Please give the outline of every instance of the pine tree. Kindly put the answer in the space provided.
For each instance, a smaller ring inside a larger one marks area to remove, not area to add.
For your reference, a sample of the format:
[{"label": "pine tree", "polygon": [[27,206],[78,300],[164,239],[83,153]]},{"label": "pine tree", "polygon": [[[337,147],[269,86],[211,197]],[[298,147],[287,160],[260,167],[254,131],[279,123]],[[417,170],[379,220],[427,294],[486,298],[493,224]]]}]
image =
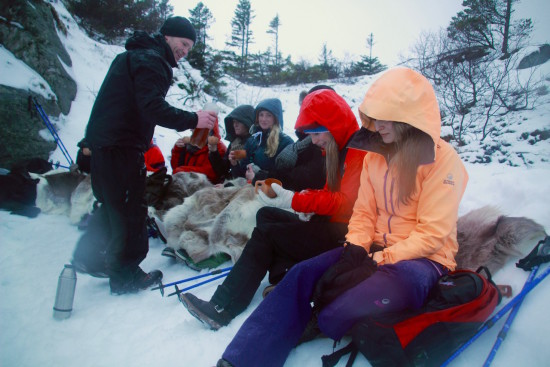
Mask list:
[{"label": "pine tree", "polygon": [[74,14],[81,18],[87,28],[95,33],[101,33],[107,40],[112,41],[119,37],[125,36],[129,32],[137,29],[146,31],[150,33],[155,32],[160,28],[165,19],[172,15],[173,7],[168,4],[168,0],[69,0],[69,10]]},{"label": "pine tree", "polygon": [[277,14],[271,21],[269,25],[269,29],[265,32],[272,35],[273,33],[275,40],[275,66],[279,66],[279,51],[278,46],[279,32],[279,28],[282,24],[279,19],[279,15]]},{"label": "pine tree", "polygon": [[[515,49],[518,45],[518,41],[526,38],[532,29],[532,24],[530,19],[520,19],[513,22],[511,20],[513,12],[513,5],[518,0],[464,0],[462,5],[465,9],[452,18],[451,23],[447,29],[448,37],[459,45],[474,55],[469,57],[483,57],[490,50],[499,50],[506,56],[509,52],[511,41]],[[478,50],[486,50],[482,53]]]},{"label": "pine tree", "polygon": [[387,69],[387,66],[380,63],[377,57],[362,56],[361,61],[352,65],[352,76],[367,75],[373,75],[378,73]]},{"label": "pine tree", "polygon": [[241,49],[238,68],[240,77],[244,77],[248,62],[248,49],[250,44],[253,43],[253,33],[250,28],[252,21],[255,17],[249,0],[239,0],[231,24],[232,28],[231,41],[226,44],[232,47],[237,47]]},{"label": "pine tree", "polygon": [[320,65],[319,64],[320,69],[324,74],[323,78],[318,79],[330,79],[338,77],[338,70],[335,59],[331,50],[327,48],[327,44],[325,42],[322,47],[321,53],[319,57]]},{"label": "pine tree", "polygon": [[200,1],[193,9],[189,10],[190,14],[189,20],[195,29],[197,37],[195,44],[187,58],[189,62],[193,67],[202,71],[205,70],[208,50],[207,45],[207,40],[210,39],[207,32],[214,20],[214,18],[208,7],[207,7]]}]

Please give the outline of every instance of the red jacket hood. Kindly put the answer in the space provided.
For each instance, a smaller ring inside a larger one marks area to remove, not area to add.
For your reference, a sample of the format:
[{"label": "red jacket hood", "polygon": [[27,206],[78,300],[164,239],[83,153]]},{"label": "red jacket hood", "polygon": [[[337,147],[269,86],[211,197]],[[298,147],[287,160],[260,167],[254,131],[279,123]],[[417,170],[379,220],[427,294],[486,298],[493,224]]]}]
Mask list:
[{"label": "red jacket hood", "polygon": [[295,126],[295,130],[302,130],[319,125],[326,127],[334,138],[340,150],[344,148],[350,138],[359,128],[358,122],[350,107],[344,99],[332,90],[323,89],[311,93],[306,96],[301,106],[300,111]]}]

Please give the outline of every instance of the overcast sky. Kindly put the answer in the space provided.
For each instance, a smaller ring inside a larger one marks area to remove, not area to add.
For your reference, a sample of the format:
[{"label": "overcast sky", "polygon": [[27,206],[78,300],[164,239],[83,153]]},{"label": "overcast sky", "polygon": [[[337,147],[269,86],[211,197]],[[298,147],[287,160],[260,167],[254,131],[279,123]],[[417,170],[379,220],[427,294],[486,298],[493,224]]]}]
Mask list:
[{"label": "overcast sky", "polygon": [[[271,20],[278,14],[281,24],[279,38],[279,48],[284,57],[291,55],[294,63],[302,59],[317,63],[324,42],[335,57],[342,60],[349,57],[357,59],[358,55],[368,55],[366,40],[372,32],[374,39],[373,56],[377,56],[381,62],[391,66],[398,62],[400,53],[405,54],[423,30],[435,30],[448,25],[452,17],[462,9],[462,0],[266,0],[250,0],[255,17],[252,22],[252,30],[255,43],[250,46],[250,52],[264,51],[269,47],[274,48],[273,36],[266,33]],[[202,0],[216,19],[209,32],[213,38],[209,44],[218,49],[224,49],[231,31],[230,23],[239,0]],[[529,15],[520,15],[535,18],[550,14],[550,0],[523,0],[521,5],[535,10]],[[194,8],[199,1],[171,0],[175,15],[189,16],[189,9]],[[540,25],[548,28],[548,20],[541,19]]]}]

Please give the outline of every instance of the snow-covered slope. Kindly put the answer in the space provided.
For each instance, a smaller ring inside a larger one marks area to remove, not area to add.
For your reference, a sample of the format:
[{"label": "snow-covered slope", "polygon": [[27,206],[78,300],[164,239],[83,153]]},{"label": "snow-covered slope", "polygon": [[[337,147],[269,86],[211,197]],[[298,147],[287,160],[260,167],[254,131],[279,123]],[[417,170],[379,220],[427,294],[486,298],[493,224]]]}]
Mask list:
[{"label": "snow-covered slope", "polygon": [[[103,366],[213,366],[242,323],[261,300],[261,292],[257,293],[250,307],[227,327],[215,332],[208,330],[186,312],[175,297],[162,297],[158,292],[145,291],[137,294],[117,297],[109,295],[108,281],[79,275],[72,318],[61,322],[52,319],[52,312],[58,276],[64,264],[69,262],[80,233],[67,217],[43,214],[33,219],[15,216],[0,210],[0,365],[24,367]],[[528,146],[514,138],[509,141],[539,157],[534,164],[511,167],[494,163],[483,165],[467,164],[470,181],[460,208],[460,215],[487,204],[497,205],[505,214],[530,217],[550,229],[550,173],[548,144]],[[68,36],[60,35],[73,61],[73,66],[69,71],[78,83],[78,92],[69,115],[60,117],[60,135],[67,148],[75,155],[77,142],[82,138],[94,98],[111,61],[122,48],[100,44],[86,37],[60,2],[54,2],[55,7],[69,30]],[[494,362],[494,366],[547,366],[550,359],[550,343],[547,338],[550,316],[546,308],[550,301],[550,280],[544,280],[526,299],[519,314]],[[312,85],[268,88],[250,87],[228,79],[227,93],[235,104],[249,103],[254,105],[263,98],[276,97],[281,99],[284,107],[285,131],[293,137],[293,127],[298,111],[298,96],[300,91],[309,89]],[[145,270],[156,268],[165,272],[165,283],[193,276],[196,272],[161,256],[163,245],[158,239],[151,239],[149,255],[142,265]],[[292,352],[285,366],[321,366],[320,356],[332,352],[332,340],[321,339],[303,345]],[[494,327],[450,365],[457,367],[482,365],[502,322]],[[342,94],[355,112],[372,78],[364,76],[349,84],[326,82]],[[535,126],[548,129],[548,103],[533,111],[526,111],[516,116],[517,133]],[[517,269],[512,261],[494,276],[497,283],[511,284],[515,294],[519,291],[528,274]],[[178,134],[166,129],[156,129],[157,141],[167,159]],[[36,86],[39,77],[31,72],[19,74],[18,60],[11,57],[10,62],[19,78],[15,82],[21,85]],[[208,299],[220,281],[216,281],[196,289],[196,295]],[[178,87],[174,85],[169,94],[169,102],[180,107],[182,102]],[[203,96],[184,107],[191,110],[197,110],[211,97]],[[222,105],[221,119],[234,107]],[[54,160],[64,161],[60,151],[51,155]],[[354,365],[361,366],[369,364],[360,356]],[[2,63],[9,58],[2,48],[0,55]],[[199,74],[184,63],[185,68],[195,77]],[[176,76],[184,81],[183,73],[179,71]],[[338,366],[346,365],[343,359]]]}]

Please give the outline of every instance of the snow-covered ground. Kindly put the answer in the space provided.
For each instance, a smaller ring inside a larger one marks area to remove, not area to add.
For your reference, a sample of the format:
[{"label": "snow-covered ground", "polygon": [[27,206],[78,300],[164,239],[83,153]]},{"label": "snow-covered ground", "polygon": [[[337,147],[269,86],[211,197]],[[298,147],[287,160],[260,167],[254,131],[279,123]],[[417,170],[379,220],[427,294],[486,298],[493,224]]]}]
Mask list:
[{"label": "snow-covered ground", "polygon": [[[64,264],[69,262],[75,245],[81,233],[66,216],[42,214],[33,219],[13,215],[0,210],[0,365],[8,367],[62,366],[213,366],[246,318],[261,300],[261,291],[257,293],[250,307],[228,326],[216,332],[206,329],[181,306],[176,297],[162,297],[158,291],[145,291],[133,295],[111,296],[107,280],[78,275],[72,318],[62,321],[53,320],[52,314],[58,277]],[[484,165],[465,164],[471,178],[459,211],[461,215],[487,204],[498,206],[505,215],[529,217],[550,229],[550,186],[549,141],[526,147],[532,156],[538,156],[534,165],[514,167],[493,163]],[[53,4],[69,27],[69,36],[60,35],[73,61],[71,73],[78,85],[78,92],[70,113],[55,120],[64,144],[75,158],[76,144],[82,137],[95,95],[114,55],[121,51],[120,47],[101,45],[91,40],[81,32],[60,2]],[[498,366],[548,366],[550,358],[550,341],[547,337],[550,317],[546,307],[550,302],[550,280],[545,280],[528,295],[493,365]],[[241,85],[230,82],[228,92],[236,104],[249,103],[254,105],[265,97],[279,97],[284,105],[285,131],[292,136],[294,122],[298,112],[298,96],[300,91],[312,87],[307,85],[266,89]],[[163,270],[165,283],[197,275],[195,271],[160,255],[164,245],[157,239],[150,239],[150,253],[142,264],[144,270],[159,269]],[[292,350],[285,367],[321,366],[321,355],[332,353],[332,340],[319,339]],[[44,80],[3,48],[0,53],[0,64],[12,66],[10,75],[21,75],[14,82],[0,75],[0,83],[8,85],[27,85],[37,92],[52,93],[49,89],[37,89],[36,85],[44,84]],[[455,360],[450,366],[462,367],[482,365],[495,339],[502,320]],[[329,84],[342,94],[355,111],[372,79],[364,77],[351,84]],[[519,292],[527,276],[525,272],[514,267],[515,259],[494,275],[496,282],[512,285],[515,295]],[[548,103],[533,111],[521,113],[522,127],[549,127],[550,107]],[[178,136],[175,132],[160,128],[156,132],[157,141],[168,161],[170,150]],[[215,281],[194,290],[199,297],[208,299],[221,281]],[[170,103],[182,106],[175,89],[170,92]],[[51,158],[65,164],[61,151],[55,151]],[[206,99],[184,107],[190,110],[199,109]],[[222,105],[221,118],[231,111],[231,106]],[[368,365],[365,359],[359,356],[355,366]],[[510,134],[510,144],[519,144]],[[343,359],[338,366],[346,365]]]}]

